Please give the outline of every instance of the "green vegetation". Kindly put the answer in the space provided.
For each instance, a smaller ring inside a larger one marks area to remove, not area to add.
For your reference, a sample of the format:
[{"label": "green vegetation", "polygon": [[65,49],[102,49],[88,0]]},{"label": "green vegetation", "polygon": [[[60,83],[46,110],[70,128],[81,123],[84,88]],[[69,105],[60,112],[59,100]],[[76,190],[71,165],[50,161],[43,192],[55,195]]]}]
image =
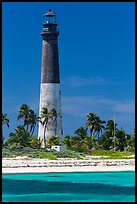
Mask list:
[{"label": "green vegetation", "polygon": [[[104,158],[103,156],[99,158],[93,158],[93,160],[102,160],[106,159],[104,160],[117,159],[129,159],[129,157],[125,157],[114,155],[116,156],[111,156]],[[132,159],[135,159],[135,157],[132,157]]]},{"label": "green vegetation", "polygon": [[124,156],[130,156],[134,154],[131,152],[116,152],[112,150],[109,151],[105,150],[94,150],[93,152],[92,150],[92,155],[95,156],[111,156],[115,155]]},{"label": "green vegetation", "polygon": [[32,136],[38,120],[39,120],[39,117],[37,117],[36,113],[31,109],[30,108],[28,105],[24,104],[22,105],[21,106],[18,112],[19,112],[19,114],[17,118],[19,120],[24,120],[23,122],[23,126],[25,129],[25,130],[30,132],[30,136]]},{"label": "green vegetation", "polygon": [[56,151],[56,150],[53,152],[54,156],[55,154],[57,158],[72,158],[83,159],[84,156],[85,158],[85,154],[83,153],[81,153],[69,150],[63,150],[59,152]]},{"label": "green vegetation", "polygon": [[5,158],[14,158],[18,156],[26,156],[32,158],[41,158],[45,159],[54,160],[58,158],[54,155],[50,153],[46,152],[42,151],[44,152],[40,151],[38,152],[37,150],[37,152],[32,149],[31,152],[25,153],[26,152],[19,150],[21,151],[14,150],[10,150],[5,148],[4,150],[3,148],[2,157]]},{"label": "green vegetation", "polygon": [[[7,118],[7,114],[3,114],[2,112],[2,125],[6,124],[9,129],[9,119]],[[3,130],[2,133],[2,146],[4,142]]]},{"label": "green vegetation", "polygon": [[[13,147],[11,148],[3,148],[2,155],[3,158],[14,158],[18,156],[26,156],[32,158],[41,158],[46,159],[55,160],[58,158],[65,158],[69,159],[73,158],[80,159],[87,159],[87,154],[82,153],[69,150],[63,150],[59,152],[55,151],[57,150],[52,150],[48,151],[45,149],[35,149],[28,147],[21,148]],[[95,150],[92,152],[92,156],[101,156],[98,158],[91,158],[95,160],[100,159],[129,159],[131,155],[133,155],[133,153],[131,152],[120,152],[101,150]],[[133,158],[135,157],[131,157]]]},{"label": "green vegetation", "polygon": [[28,147],[21,148],[13,147],[11,148],[3,148],[2,155],[3,158],[11,158],[19,156],[26,156],[32,158],[41,158],[45,159],[56,160],[58,158],[74,158],[81,159],[86,155],[83,153],[79,153],[74,151],[68,150],[63,150],[59,152],[58,152],[55,150],[50,150],[50,152],[45,149],[41,148],[43,149],[35,149]]},{"label": "green vegetation", "polygon": [[40,114],[39,121],[43,126],[44,128],[44,134],[43,132],[44,136],[44,144],[47,145],[48,143],[46,140],[45,136],[46,130],[47,127],[48,129],[48,124],[49,120],[54,120],[51,122],[55,123],[55,128],[56,126],[55,130],[55,134],[56,136],[57,121],[57,113],[55,109],[54,108],[49,111],[48,110],[46,107],[43,107]]},{"label": "green vegetation", "polygon": [[[104,150],[94,150],[92,153],[93,156],[102,156],[99,158],[92,158],[96,160],[99,159],[104,159],[104,155],[105,157],[105,159],[129,159],[131,155],[132,156],[134,153],[132,152],[127,151],[129,152],[117,152],[113,150],[108,150],[110,151]],[[131,157],[134,158],[136,157]]]},{"label": "green vegetation", "polygon": [[56,156],[51,153],[45,152],[32,152],[29,154],[25,156],[27,156],[33,158],[40,158],[52,160],[56,160],[58,158]]},{"label": "green vegetation", "polygon": [[[45,108],[42,109],[40,118],[28,105],[24,104],[19,108],[17,119],[22,121],[24,125],[20,125],[14,128],[14,132],[10,133],[8,140],[4,140],[3,133],[2,136],[2,156],[4,157],[27,156],[35,158],[45,158],[49,159],[66,158],[72,158],[83,159],[86,155],[99,156],[104,159],[104,156],[107,156],[106,159],[129,158],[129,156],[134,155],[135,149],[135,128],[132,134],[128,134],[122,129],[118,130],[116,121],[110,119],[107,121],[101,120],[97,115],[93,113],[89,113],[86,120],[84,125],[74,131],[74,136],[66,135],[62,141],[61,141],[55,130],[55,136],[43,141],[39,140],[37,135],[33,135],[35,128],[40,121],[44,127],[44,136],[45,132],[49,119],[53,119],[52,120],[57,128],[57,113],[55,109],[52,109],[50,112]],[[66,150],[58,152],[55,150],[50,150],[51,145],[61,145],[66,145]],[[6,124],[9,128],[9,119],[7,118],[7,114],[2,114],[2,125]],[[42,141],[46,144],[45,148],[41,148]]]}]

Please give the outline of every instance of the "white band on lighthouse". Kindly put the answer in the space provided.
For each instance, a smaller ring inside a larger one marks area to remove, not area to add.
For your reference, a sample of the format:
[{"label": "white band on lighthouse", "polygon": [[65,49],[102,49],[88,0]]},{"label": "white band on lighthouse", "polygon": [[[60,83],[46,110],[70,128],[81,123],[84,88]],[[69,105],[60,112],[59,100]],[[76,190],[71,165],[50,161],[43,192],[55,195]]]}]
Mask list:
[{"label": "white band on lighthouse", "polygon": [[[62,137],[62,121],[61,104],[61,97],[60,84],[58,83],[43,83],[41,84],[40,99],[40,113],[42,108],[47,108],[48,110],[49,111],[53,109],[53,108],[55,109],[57,113],[56,124],[54,124],[50,121],[49,120],[46,129],[45,136],[45,140],[48,141],[49,137],[51,137],[57,135],[58,135],[61,141]],[[39,124],[39,129],[38,136],[42,141],[42,147],[46,146],[45,145],[44,140],[44,127],[40,122]]]}]

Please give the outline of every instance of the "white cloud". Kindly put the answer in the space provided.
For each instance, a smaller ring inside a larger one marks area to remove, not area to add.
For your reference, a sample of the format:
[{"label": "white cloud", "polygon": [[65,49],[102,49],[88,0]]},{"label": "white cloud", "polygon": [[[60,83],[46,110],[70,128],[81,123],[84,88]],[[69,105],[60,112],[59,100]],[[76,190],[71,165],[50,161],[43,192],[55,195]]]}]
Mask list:
[{"label": "white cloud", "polygon": [[92,85],[111,85],[121,83],[117,81],[112,81],[111,79],[111,81],[107,79],[102,78],[101,76],[97,76],[88,78],[82,78],[78,76],[73,76],[69,78],[65,81],[61,83],[66,84],[73,87],[87,86]]},{"label": "white cloud", "polygon": [[102,120],[105,120],[114,119],[114,110],[115,112],[115,119],[118,125],[117,127],[119,128],[123,127],[123,129],[124,129],[130,133],[135,126],[135,104],[134,100],[112,100],[112,99],[99,96],[80,96],[76,97],[62,97],[62,113],[66,115],[66,117],[68,117],[79,121],[81,118],[81,122],[86,120],[86,115],[90,112],[96,113]]},{"label": "white cloud", "polygon": [[135,105],[134,101],[123,101],[123,102],[116,104],[115,109],[115,111],[119,112],[128,113],[134,113],[135,111]]},{"label": "white cloud", "polygon": [[135,110],[134,104],[134,100],[125,100],[121,101],[109,99],[110,98],[106,98],[99,96],[80,96],[76,97],[62,97],[62,106],[63,112],[72,115],[79,115],[79,116],[86,112],[88,113],[89,111],[92,112],[107,112],[111,112],[115,111],[121,113],[123,113],[134,114]]}]

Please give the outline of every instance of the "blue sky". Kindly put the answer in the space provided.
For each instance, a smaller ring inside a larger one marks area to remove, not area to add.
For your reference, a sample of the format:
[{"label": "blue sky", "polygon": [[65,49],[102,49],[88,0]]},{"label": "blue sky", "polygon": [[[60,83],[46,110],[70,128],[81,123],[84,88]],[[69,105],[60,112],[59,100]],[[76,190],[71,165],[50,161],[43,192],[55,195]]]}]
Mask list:
[{"label": "blue sky", "polygon": [[[38,113],[39,111],[40,86],[41,68],[41,62],[42,40],[41,33],[43,18],[43,14],[51,8],[57,15],[57,20],[60,32],[59,39],[59,57],[60,69],[62,106],[63,126],[64,136],[68,134],[73,136],[75,130],[85,124],[86,119],[86,115],[90,112],[96,113],[102,120],[108,120],[113,118],[115,111],[115,118],[119,128],[123,128],[127,133],[131,133],[135,125],[135,32],[135,2],[131,2],[54,2],[18,2],[10,3],[3,2],[2,5],[2,112],[7,114],[10,121],[10,128],[4,127],[4,136],[7,137],[10,132],[14,132],[14,128],[23,123],[17,121],[18,110],[20,106],[25,103]],[[36,129],[35,134],[38,134]]]}]

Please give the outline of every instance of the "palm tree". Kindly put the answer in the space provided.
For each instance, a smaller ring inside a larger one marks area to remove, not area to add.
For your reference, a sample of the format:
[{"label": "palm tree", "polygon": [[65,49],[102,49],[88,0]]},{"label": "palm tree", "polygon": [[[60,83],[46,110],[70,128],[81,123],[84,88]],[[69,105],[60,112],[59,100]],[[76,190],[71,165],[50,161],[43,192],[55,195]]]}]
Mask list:
[{"label": "palm tree", "polygon": [[134,150],[135,147],[135,127],[133,130],[132,138],[131,136],[132,146]]},{"label": "palm tree", "polygon": [[98,138],[99,137],[99,133],[102,132],[103,128],[104,130],[105,128],[103,124],[107,122],[101,120],[97,115],[93,113],[89,113],[87,116],[87,120],[85,126],[89,128],[90,132],[91,135],[97,133]]},{"label": "palm tree", "polygon": [[[9,129],[9,119],[7,118],[7,114],[3,114],[2,112],[2,125],[6,124]],[[2,132],[2,145],[4,140],[3,134],[3,130]]]},{"label": "palm tree", "polygon": [[102,136],[101,134],[101,137],[98,142],[99,142],[100,146],[101,147],[106,150],[113,149],[115,150],[116,143],[118,143],[118,142],[115,138],[116,131],[119,129],[116,128],[117,124],[118,123],[114,123],[114,120],[110,120],[112,119],[108,120],[106,123],[105,132]]},{"label": "palm tree", "polygon": [[128,151],[134,152],[135,150],[135,129],[134,127],[132,134],[127,134],[125,135],[126,139],[126,147]]},{"label": "palm tree", "polygon": [[89,128],[91,136],[93,132],[95,127],[97,115],[93,113],[89,113],[87,116],[87,118],[85,126],[88,128]]},{"label": "palm tree", "polygon": [[116,127],[117,125],[118,124],[113,121],[115,120],[111,120],[111,119],[107,121],[106,126],[106,131],[110,132],[112,136],[113,135],[114,137],[115,132],[114,131],[118,130]]},{"label": "palm tree", "polygon": [[64,146],[65,144],[67,148],[70,149],[71,148],[73,144],[72,137],[68,135],[66,135],[62,141],[62,143]]},{"label": "palm tree", "polygon": [[96,143],[94,135],[89,135],[91,136],[86,138],[87,142],[88,150],[91,154],[92,149],[95,148]]},{"label": "palm tree", "polygon": [[102,133],[103,130],[105,130],[105,126],[103,124],[107,123],[106,122],[106,121],[99,120],[101,119],[98,117],[96,119],[96,123],[94,128],[97,135],[97,140],[99,138],[99,134]]},{"label": "palm tree", "polygon": [[57,112],[55,108],[53,108],[49,114],[49,116],[53,121],[53,122],[55,125],[55,136],[57,133]]},{"label": "palm tree", "polygon": [[33,135],[34,131],[38,121],[39,121],[39,117],[37,115],[34,111],[30,109],[29,112],[29,119],[30,127],[30,131],[31,137]]},{"label": "palm tree", "polygon": [[41,110],[39,120],[39,122],[43,125],[44,129],[44,143],[46,146],[46,141],[45,136],[47,125],[48,125],[49,115],[48,109],[45,107],[44,106]]},{"label": "palm tree", "polygon": [[131,137],[133,137],[129,134],[125,134],[125,145],[126,151],[130,149],[131,147]]},{"label": "palm tree", "polygon": [[2,112],[2,124],[6,124],[9,129],[9,119],[7,118],[7,114],[3,114]]},{"label": "palm tree", "polygon": [[88,138],[87,133],[87,127],[86,130],[83,126],[81,127],[74,131],[76,132],[73,132],[77,135],[72,137],[72,138],[74,142],[72,143],[74,143],[73,146],[74,150],[79,151],[87,151],[87,147],[88,149],[87,144],[87,136]]},{"label": "palm tree", "polygon": [[124,151],[124,148],[127,147],[126,144],[126,138],[127,140],[126,135],[124,130],[119,130],[116,132],[117,146],[117,150],[122,151]]},{"label": "palm tree", "polygon": [[55,145],[59,145],[59,136],[57,135],[54,136],[49,138],[48,145],[50,146]]},{"label": "palm tree", "polygon": [[118,130],[116,126],[117,126],[117,122],[116,124],[115,121],[111,119],[107,121],[106,128],[106,132],[108,132],[110,136],[110,138],[112,141],[111,149],[113,145],[113,149],[115,150],[116,142],[118,143],[117,138],[116,140],[115,135]]},{"label": "palm tree", "polygon": [[135,127],[133,130],[133,134],[131,136],[131,151],[135,151]]},{"label": "palm tree", "polygon": [[32,137],[35,128],[38,121],[38,118],[36,113],[31,109],[30,108],[28,105],[24,104],[20,107],[19,112],[19,114],[17,118],[19,120],[20,120],[24,119],[24,123],[23,126],[26,127],[26,131],[27,131],[29,130],[29,126],[30,126],[30,131],[29,131]]},{"label": "palm tree", "polygon": [[29,114],[29,111],[30,109],[28,105],[24,104],[22,105],[21,106],[18,112],[19,112],[19,114],[17,118],[19,120],[25,119],[24,120],[24,128],[26,125],[26,129],[28,132],[29,123],[30,125],[29,116],[28,118]]},{"label": "palm tree", "polygon": [[45,138],[46,129],[48,129],[49,122],[50,124],[52,121],[52,124],[55,123],[55,135],[58,135],[56,134],[57,132],[57,112],[55,108],[52,108],[50,112],[46,107],[43,107],[41,110],[40,117],[37,118],[39,118],[39,122],[43,125],[44,129],[44,142],[46,146],[46,142],[47,142]]},{"label": "palm tree", "polygon": [[85,127],[81,127],[77,129],[74,133],[77,135],[79,135],[77,136],[81,139],[83,139],[87,137],[87,129],[83,128]]},{"label": "palm tree", "polygon": [[26,130],[24,126],[17,126],[17,128],[15,128],[14,127],[15,133],[10,133],[9,135],[9,139],[8,141],[11,146],[20,147],[25,147],[29,145],[30,137],[30,133]]}]

